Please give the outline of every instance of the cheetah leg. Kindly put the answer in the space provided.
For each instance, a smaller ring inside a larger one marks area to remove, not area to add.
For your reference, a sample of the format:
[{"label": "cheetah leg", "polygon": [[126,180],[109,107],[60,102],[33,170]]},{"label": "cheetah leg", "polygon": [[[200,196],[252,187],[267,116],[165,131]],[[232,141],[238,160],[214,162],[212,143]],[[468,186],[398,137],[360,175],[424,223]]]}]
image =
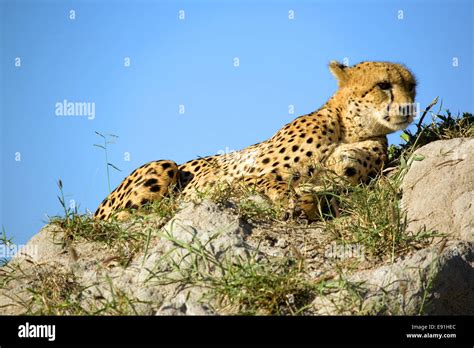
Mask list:
[{"label": "cheetah leg", "polygon": [[148,163],[134,171],[122,181],[120,185],[104,199],[97,209],[94,215],[94,219],[106,220],[116,213],[117,220],[126,220],[130,215],[129,209],[138,209],[148,203],[154,201],[159,200],[164,196],[168,194],[170,187],[176,185],[178,174],[178,166],[173,161],[163,160]]},{"label": "cheetah leg", "polygon": [[274,183],[275,181],[270,181],[267,195],[272,199],[272,195],[278,199],[282,199],[282,192],[286,192],[291,194],[283,194],[283,196],[288,197],[288,212],[292,215],[299,215],[302,211],[308,220],[318,220],[327,213],[332,214],[336,213],[332,196],[317,193],[328,189],[321,179],[320,175],[326,175],[333,180],[346,179],[343,181],[355,185],[362,182],[367,182],[371,177],[375,177],[380,171],[384,163],[387,159],[386,152],[386,142],[382,139],[380,140],[368,140],[353,144],[344,144],[337,147],[323,164],[325,168],[324,171],[310,178],[301,186],[298,179],[292,184],[292,188],[283,185],[286,183]]},{"label": "cheetah leg", "polygon": [[[346,144],[338,146],[331,155],[324,163],[325,168],[330,171],[323,175],[327,175],[334,180],[339,180],[343,178],[345,182],[356,185],[362,182],[367,182],[371,177],[375,177],[380,171],[384,163],[387,159],[386,152],[386,146],[383,140],[370,140],[352,144]],[[325,213],[335,214],[334,202],[332,197],[317,193],[329,189],[324,185],[322,185],[317,175],[305,185],[295,188],[297,200],[296,206],[305,213],[306,217],[310,220],[316,220],[321,218]],[[335,172],[336,176],[332,176]]]},{"label": "cheetah leg", "polygon": [[257,189],[267,196],[271,201],[286,204],[286,208],[282,217],[285,219],[292,217],[298,217],[303,213],[305,217],[311,220],[315,220],[318,212],[317,202],[315,202],[313,195],[299,192],[294,188],[299,184],[297,180],[292,183],[282,180],[277,180],[274,175],[269,175],[259,178]]},{"label": "cheetah leg", "polygon": [[355,185],[362,182],[366,182],[371,178],[375,177],[379,173],[387,159],[386,150],[386,143],[382,140],[367,140],[358,143],[339,145],[327,160],[325,165],[339,176],[344,178],[351,183]]}]

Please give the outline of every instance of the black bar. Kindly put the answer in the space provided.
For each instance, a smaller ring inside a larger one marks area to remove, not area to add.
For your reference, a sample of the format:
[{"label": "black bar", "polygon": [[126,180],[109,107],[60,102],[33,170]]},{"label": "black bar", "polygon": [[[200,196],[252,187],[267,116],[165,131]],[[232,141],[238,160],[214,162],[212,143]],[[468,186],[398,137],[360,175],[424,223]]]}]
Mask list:
[{"label": "black bar", "polygon": [[[0,344],[2,348],[14,345],[38,345],[90,344],[107,345],[128,344],[135,346],[152,343],[167,344],[212,345],[247,344],[281,344],[292,346],[299,344],[358,344],[407,344],[419,346],[464,346],[473,347],[474,339],[474,317],[437,316],[433,317],[406,317],[402,316],[388,317],[245,317],[238,316],[228,317],[104,317],[63,317],[1,316],[0,321]],[[52,343],[46,338],[18,338],[19,326],[27,323],[35,325],[55,325],[55,339]],[[456,337],[436,337],[408,338],[406,334],[455,334]]]}]

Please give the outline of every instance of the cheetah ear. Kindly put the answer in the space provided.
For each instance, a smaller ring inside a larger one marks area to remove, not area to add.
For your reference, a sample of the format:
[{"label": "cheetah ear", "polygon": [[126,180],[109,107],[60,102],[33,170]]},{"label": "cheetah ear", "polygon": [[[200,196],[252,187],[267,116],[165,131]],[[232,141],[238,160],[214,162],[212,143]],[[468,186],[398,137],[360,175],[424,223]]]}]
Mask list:
[{"label": "cheetah ear", "polygon": [[331,61],[329,65],[329,69],[334,76],[338,81],[339,88],[340,87],[341,87],[347,82],[348,78],[347,66],[339,62],[335,61]]}]

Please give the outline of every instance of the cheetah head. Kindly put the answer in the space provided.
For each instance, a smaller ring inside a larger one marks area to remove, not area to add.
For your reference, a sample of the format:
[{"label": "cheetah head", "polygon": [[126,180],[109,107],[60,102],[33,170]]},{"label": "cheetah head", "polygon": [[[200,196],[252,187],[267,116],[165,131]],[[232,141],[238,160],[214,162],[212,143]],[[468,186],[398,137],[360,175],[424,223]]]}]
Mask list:
[{"label": "cheetah head", "polygon": [[335,96],[338,101],[345,104],[346,115],[352,126],[362,128],[359,133],[374,136],[384,135],[407,127],[413,120],[416,110],[414,102],[416,91],[416,80],[410,71],[402,65],[388,62],[363,62],[351,67],[347,67],[335,61],[331,61],[329,68],[338,81],[339,89]]}]

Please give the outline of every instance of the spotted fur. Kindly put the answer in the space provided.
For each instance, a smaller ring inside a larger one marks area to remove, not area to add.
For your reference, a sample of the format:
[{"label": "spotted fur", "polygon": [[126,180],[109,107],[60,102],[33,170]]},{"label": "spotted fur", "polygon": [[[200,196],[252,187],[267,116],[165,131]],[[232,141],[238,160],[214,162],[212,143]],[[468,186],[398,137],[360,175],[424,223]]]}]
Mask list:
[{"label": "spotted fur", "polygon": [[[172,187],[185,197],[191,197],[198,191],[223,182],[232,184],[239,182],[251,186],[274,201],[286,199],[297,182],[317,175],[315,169],[318,164],[354,184],[367,180],[379,172],[387,158],[387,134],[407,127],[414,117],[403,108],[414,101],[416,82],[414,77],[407,68],[399,64],[384,62],[365,62],[349,67],[334,61],[329,64],[329,69],[338,81],[339,89],[320,109],[297,118],[283,127],[270,139],[230,154],[210,156],[192,160],[180,165],[168,160],[154,161],[146,164],[132,172],[99,206],[94,216],[99,219],[108,219],[115,211],[119,220],[128,217],[127,209],[138,209],[149,202],[162,199]],[[300,203],[306,212],[312,203],[302,198]]]}]

